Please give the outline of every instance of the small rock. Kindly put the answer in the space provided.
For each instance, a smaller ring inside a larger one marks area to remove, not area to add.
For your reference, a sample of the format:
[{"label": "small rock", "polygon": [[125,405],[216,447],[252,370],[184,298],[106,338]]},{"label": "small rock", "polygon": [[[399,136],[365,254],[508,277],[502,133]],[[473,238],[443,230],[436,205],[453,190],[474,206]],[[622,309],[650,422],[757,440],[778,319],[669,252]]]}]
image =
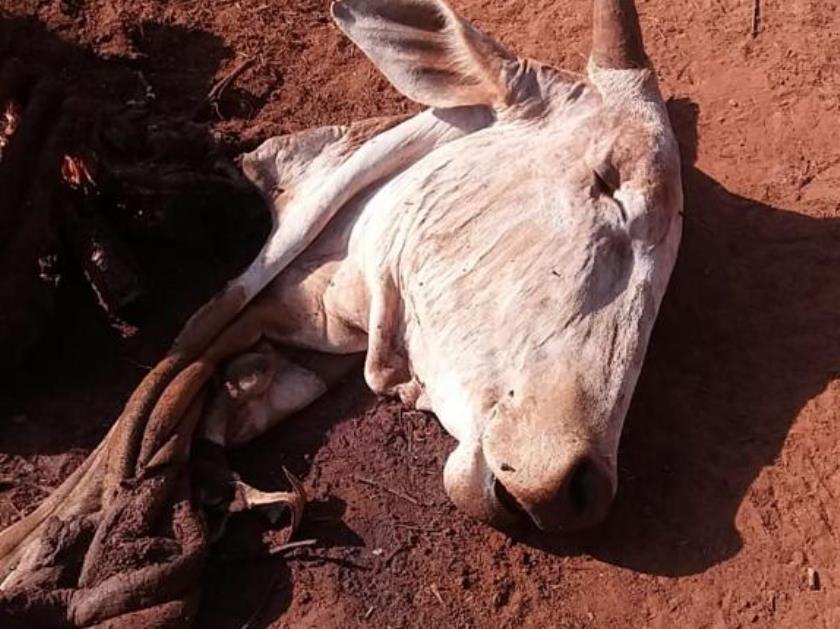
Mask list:
[{"label": "small rock", "polygon": [[807,570],[807,581],[809,589],[813,591],[818,591],[820,588],[820,577],[818,572],[816,569],[809,567]]},{"label": "small rock", "polygon": [[805,561],[805,557],[803,551],[794,551],[791,556],[790,563],[796,566],[802,566]]},{"label": "small rock", "polygon": [[498,584],[498,588],[493,600],[493,604],[495,608],[500,608],[508,604],[513,589],[513,585],[508,579],[504,579]]},{"label": "small rock", "polygon": [[381,548],[377,548],[371,551],[374,556],[381,556],[384,552],[385,551]]},{"label": "small rock", "polygon": [[509,599],[509,591],[503,590],[496,593],[493,599],[493,603],[494,607],[499,608],[504,607],[508,603]]}]

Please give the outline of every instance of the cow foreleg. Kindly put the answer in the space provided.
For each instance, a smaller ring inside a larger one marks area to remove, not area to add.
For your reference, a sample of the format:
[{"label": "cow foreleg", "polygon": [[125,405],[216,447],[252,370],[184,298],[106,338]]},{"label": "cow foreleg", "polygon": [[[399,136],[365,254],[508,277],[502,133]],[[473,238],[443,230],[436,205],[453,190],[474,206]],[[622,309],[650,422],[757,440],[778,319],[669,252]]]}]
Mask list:
[{"label": "cow foreleg", "polygon": [[221,517],[214,527],[216,535],[221,534],[228,514],[255,508],[264,509],[272,521],[289,507],[292,514],[291,531],[295,529],[302,515],[305,498],[302,488],[295,477],[286,471],[286,475],[293,488],[293,492],[263,492],[244,483],[227,467],[224,447],[240,445],[258,436],[316,400],[353,367],[362,362],[359,355],[331,355],[307,353],[294,362],[268,341],[262,340],[249,351],[232,359],[223,371],[223,382],[216,392],[204,420],[200,438],[195,451],[201,498],[206,506],[219,512]]},{"label": "cow foreleg", "polygon": [[308,353],[299,357],[295,363],[268,341],[263,340],[250,351],[240,355],[229,362],[223,374],[223,386],[219,387],[204,423],[202,437],[221,446],[236,446],[241,445],[264,433],[291,415],[303,409],[321,396],[338,380],[361,361],[360,354],[332,355]]}]

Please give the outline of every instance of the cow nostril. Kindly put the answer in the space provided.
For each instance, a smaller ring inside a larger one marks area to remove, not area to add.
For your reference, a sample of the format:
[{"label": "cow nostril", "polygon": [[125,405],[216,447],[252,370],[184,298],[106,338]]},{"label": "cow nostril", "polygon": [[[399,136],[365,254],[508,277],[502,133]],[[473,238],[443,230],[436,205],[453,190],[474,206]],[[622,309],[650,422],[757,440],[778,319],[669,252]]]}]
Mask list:
[{"label": "cow nostril", "polygon": [[499,502],[508,512],[519,515],[527,515],[523,508],[512,494],[507,489],[501,481],[495,477],[493,485],[494,494]]},{"label": "cow nostril", "polygon": [[516,516],[519,520],[532,522],[541,530],[551,532],[569,532],[578,531],[595,525],[605,517],[612,501],[613,485],[608,472],[592,459],[585,457],[579,459],[567,468],[567,472],[558,480],[558,484],[553,487],[547,484],[530,493],[526,487],[521,495],[512,493],[497,477],[493,476],[493,491],[497,503],[506,513]]},{"label": "cow nostril", "polygon": [[590,459],[584,458],[577,463],[573,468],[567,482],[565,496],[567,513],[573,523],[570,528],[580,529],[592,526],[599,522],[606,516],[614,494],[613,483],[606,470]]},{"label": "cow nostril", "polygon": [[585,460],[576,466],[572,473],[569,483],[569,498],[572,506],[578,516],[583,516],[589,511],[599,489],[598,476],[598,472],[590,461]]}]

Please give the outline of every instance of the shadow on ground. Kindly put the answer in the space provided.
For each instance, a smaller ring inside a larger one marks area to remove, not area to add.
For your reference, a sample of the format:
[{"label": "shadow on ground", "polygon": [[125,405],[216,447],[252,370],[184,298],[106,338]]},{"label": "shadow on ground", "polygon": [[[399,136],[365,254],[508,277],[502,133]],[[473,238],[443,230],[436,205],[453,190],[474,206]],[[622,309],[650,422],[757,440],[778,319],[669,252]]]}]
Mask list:
[{"label": "shadow on ground", "polygon": [[[146,22],[131,31],[130,50],[104,58],[55,34],[36,18],[0,18],[0,101],[8,97],[22,108],[22,122],[0,160],[0,351],[6,357],[0,369],[0,450],[9,455],[54,454],[95,445],[145,371],[160,357],[185,318],[252,259],[268,226],[268,214],[257,192],[226,174],[236,169],[223,155],[232,153],[211,134],[205,102],[220,63],[232,55],[218,36],[200,30]],[[95,201],[72,207],[72,217],[109,226],[135,258],[144,295],[133,308],[131,322],[139,330],[126,340],[113,328],[81,270],[80,255],[67,240],[69,208],[76,199],[59,180],[62,155],[97,155]],[[48,282],[39,264],[49,259],[58,260]],[[244,95],[233,88],[226,90],[224,108]],[[22,68],[18,87],[7,81],[12,66]]]}]

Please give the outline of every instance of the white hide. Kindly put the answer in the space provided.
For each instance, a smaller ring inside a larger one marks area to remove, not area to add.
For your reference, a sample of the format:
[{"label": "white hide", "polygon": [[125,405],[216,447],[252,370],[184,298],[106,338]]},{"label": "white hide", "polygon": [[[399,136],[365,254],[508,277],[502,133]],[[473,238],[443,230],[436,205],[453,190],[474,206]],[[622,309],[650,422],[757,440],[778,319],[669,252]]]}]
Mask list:
[{"label": "white hide", "polygon": [[[516,58],[462,21],[440,0],[402,0],[413,11],[437,10],[430,20],[446,40],[453,32],[462,39],[450,44],[457,61],[436,64],[434,72],[405,71],[406,59],[394,51],[405,36],[405,17],[389,32],[383,1],[349,0],[335,4],[339,24],[401,90],[425,104],[439,104],[376,135],[377,125],[392,126],[393,121],[321,129],[270,140],[243,159],[244,170],[275,204],[275,230],[259,259],[234,285],[244,287],[249,298],[271,283],[255,302],[264,334],[280,343],[339,354],[367,350],[366,379],[375,392],[398,395],[434,412],[459,444],[445,468],[446,489],[458,506],[479,517],[497,522],[503,520],[491,482],[500,477],[522,505],[538,504],[581,453],[594,457],[609,475],[614,490],[618,439],[658,309],[676,258],[680,238],[682,198],[678,151],[652,69],[604,69],[591,62],[588,79],[576,80],[564,72]],[[468,78],[453,85],[425,84],[426,78],[463,71]]]}]

